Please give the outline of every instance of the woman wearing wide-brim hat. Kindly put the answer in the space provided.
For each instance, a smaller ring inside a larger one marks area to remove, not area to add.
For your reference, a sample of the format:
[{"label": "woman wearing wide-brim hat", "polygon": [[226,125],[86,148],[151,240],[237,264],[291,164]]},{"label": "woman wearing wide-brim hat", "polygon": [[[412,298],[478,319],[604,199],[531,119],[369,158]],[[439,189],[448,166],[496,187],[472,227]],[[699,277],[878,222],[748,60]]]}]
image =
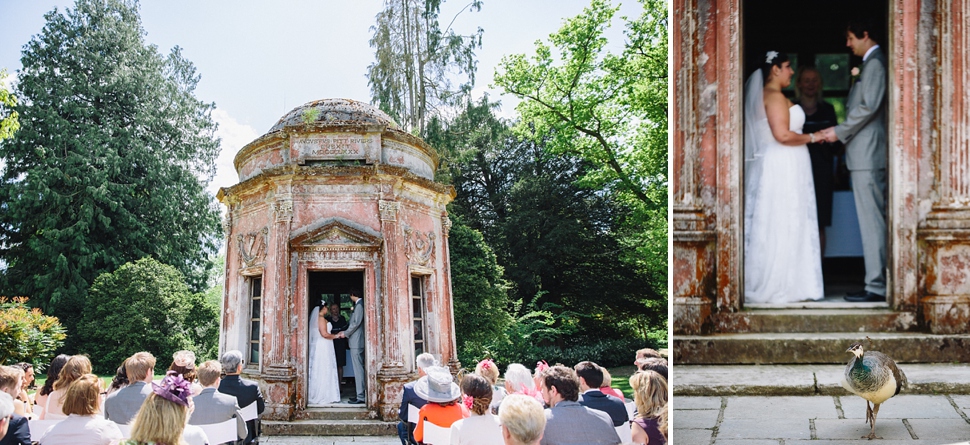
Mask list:
[{"label": "woman wearing wide-brim hat", "polygon": [[449,428],[456,421],[468,417],[470,414],[465,406],[458,402],[461,396],[460,387],[455,383],[449,370],[444,367],[430,367],[426,369],[426,375],[420,378],[414,386],[415,394],[429,402],[420,409],[418,422],[414,432],[415,441],[423,442],[424,436],[424,422],[430,422],[440,427]]}]

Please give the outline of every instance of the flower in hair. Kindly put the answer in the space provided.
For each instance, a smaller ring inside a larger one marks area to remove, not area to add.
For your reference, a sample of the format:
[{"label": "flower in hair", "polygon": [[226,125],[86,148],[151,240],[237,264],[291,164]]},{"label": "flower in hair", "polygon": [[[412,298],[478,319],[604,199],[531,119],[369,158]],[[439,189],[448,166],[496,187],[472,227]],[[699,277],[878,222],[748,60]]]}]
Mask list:
[{"label": "flower in hair", "polygon": [[487,370],[496,365],[493,363],[495,362],[490,359],[486,359],[479,362],[483,370]]},{"label": "flower in hair", "polygon": [[182,367],[190,369],[194,369],[195,360],[196,358],[194,352],[186,350],[181,350],[173,354],[173,360],[176,365]]},{"label": "flower in hair", "polygon": [[550,368],[549,367],[549,366],[545,360],[542,360],[537,362],[536,373],[540,373]]},{"label": "flower in hair", "polygon": [[174,371],[168,371],[166,375],[159,384],[152,383],[152,389],[155,394],[165,399],[182,406],[188,407],[189,404],[188,399],[191,394],[190,382],[186,380],[179,374]]},{"label": "flower in hair", "polygon": [[462,397],[462,401],[465,406],[470,410],[472,409],[474,401],[474,398],[468,395],[463,395]]},{"label": "flower in hair", "polygon": [[766,59],[765,63],[770,63],[780,54],[776,51],[768,51],[766,54]]}]

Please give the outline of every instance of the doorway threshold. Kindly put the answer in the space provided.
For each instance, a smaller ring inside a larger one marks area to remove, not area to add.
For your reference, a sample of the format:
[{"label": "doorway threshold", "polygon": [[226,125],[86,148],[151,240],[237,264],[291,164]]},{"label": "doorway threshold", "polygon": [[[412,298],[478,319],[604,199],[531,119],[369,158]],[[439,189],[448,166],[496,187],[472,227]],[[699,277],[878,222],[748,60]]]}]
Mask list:
[{"label": "doorway threshold", "polygon": [[890,309],[888,302],[848,302],[844,300],[843,295],[839,295],[827,295],[821,300],[784,303],[752,303],[743,305],[745,309]]}]

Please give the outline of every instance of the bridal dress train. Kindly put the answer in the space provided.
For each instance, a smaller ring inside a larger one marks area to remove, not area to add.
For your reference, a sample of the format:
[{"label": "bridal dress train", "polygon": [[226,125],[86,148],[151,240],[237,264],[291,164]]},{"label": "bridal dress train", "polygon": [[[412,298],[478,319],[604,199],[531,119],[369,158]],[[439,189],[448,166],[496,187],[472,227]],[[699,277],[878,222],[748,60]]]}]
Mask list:
[{"label": "bridal dress train", "polygon": [[[310,330],[308,392],[308,405],[317,406],[340,402],[340,394],[335,352],[332,339],[323,338],[318,329],[319,307],[315,307],[310,316]],[[327,332],[331,331],[331,326],[328,321],[326,328]]]},{"label": "bridal dress train", "polygon": [[[763,83],[758,69],[746,87],[757,90],[746,93],[744,251],[744,299],[746,303],[784,303],[822,299],[824,295],[819,237],[814,188],[810,158],[807,146],[785,146],[775,140],[767,121],[762,95]],[[798,104],[789,108],[790,130],[800,134],[805,120],[805,113]]]}]

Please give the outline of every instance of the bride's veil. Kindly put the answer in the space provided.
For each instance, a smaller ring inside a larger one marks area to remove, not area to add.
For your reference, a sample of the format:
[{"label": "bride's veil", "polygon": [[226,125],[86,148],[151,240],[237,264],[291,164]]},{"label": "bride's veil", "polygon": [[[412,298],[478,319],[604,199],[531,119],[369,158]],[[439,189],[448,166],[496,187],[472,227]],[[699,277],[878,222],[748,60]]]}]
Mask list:
[{"label": "bride's veil", "polygon": [[319,306],[315,306],[310,315],[309,338],[311,344],[315,343],[319,338],[322,338],[319,332],[318,324],[320,307]]},{"label": "bride's veil", "polygon": [[748,239],[747,232],[751,223],[751,211],[755,206],[762,174],[763,164],[763,158],[766,142],[766,137],[771,137],[768,127],[763,95],[764,83],[761,69],[756,69],[749,78],[745,86],[744,117],[744,208],[746,240]]}]

